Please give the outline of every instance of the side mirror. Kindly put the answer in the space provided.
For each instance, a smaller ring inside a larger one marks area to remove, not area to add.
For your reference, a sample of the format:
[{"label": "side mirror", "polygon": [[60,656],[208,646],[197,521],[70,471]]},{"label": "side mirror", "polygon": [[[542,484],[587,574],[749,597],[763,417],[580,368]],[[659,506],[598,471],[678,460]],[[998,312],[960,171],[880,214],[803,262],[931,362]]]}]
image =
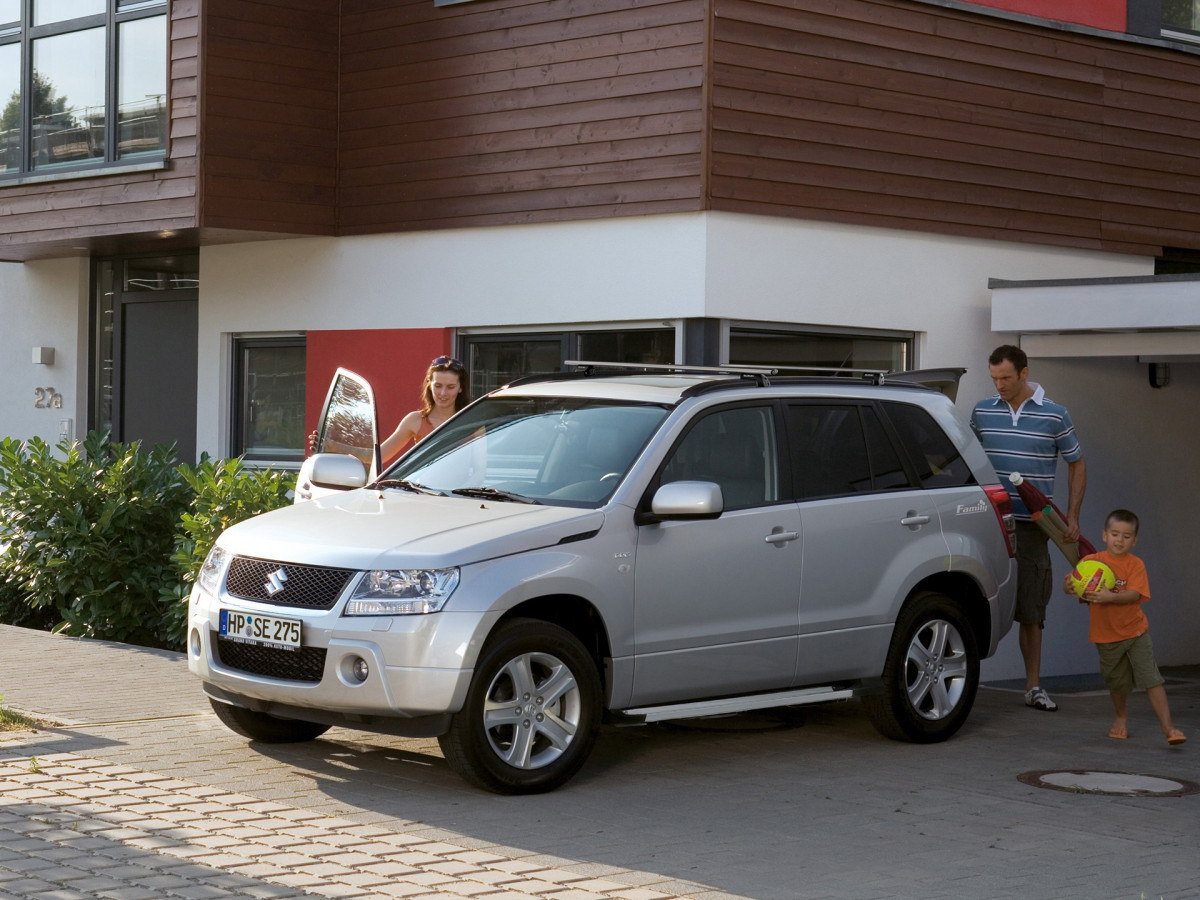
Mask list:
[{"label": "side mirror", "polygon": [[295,495],[295,502],[300,502],[329,494],[336,491],[342,491],[363,487],[367,480],[367,472],[362,462],[355,456],[346,454],[318,453],[305,460],[298,474]]},{"label": "side mirror", "polygon": [[663,485],[655,492],[651,505],[651,512],[657,519],[707,519],[719,517],[723,511],[723,496],[720,486],[715,483],[700,481],[675,481]]}]

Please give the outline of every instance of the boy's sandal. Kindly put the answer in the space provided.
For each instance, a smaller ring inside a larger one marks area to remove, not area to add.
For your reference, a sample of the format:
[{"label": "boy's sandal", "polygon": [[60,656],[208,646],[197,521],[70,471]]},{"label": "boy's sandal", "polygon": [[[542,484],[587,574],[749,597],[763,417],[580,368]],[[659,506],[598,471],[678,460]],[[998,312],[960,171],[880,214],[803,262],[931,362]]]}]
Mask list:
[{"label": "boy's sandal", "polygon": [[1170,745],[1178,745],[1186,742],[1186,736],[1178,729],[1176,728],[1171,730],[1167,736],[1167,743]]}]

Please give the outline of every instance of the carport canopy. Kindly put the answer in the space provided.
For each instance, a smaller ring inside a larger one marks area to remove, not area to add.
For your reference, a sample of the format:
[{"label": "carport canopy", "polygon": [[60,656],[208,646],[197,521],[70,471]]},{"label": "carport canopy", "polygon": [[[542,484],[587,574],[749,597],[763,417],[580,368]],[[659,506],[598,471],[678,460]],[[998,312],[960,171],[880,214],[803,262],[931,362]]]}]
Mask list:
[{"label": "carport canopy", "polygon": [[992,296],[992,330],[1019,333],[1021,347],[1032,357],[1135,357],[1144,362],[1200,362],[1200,274],[1029,281],[988,280]]}]

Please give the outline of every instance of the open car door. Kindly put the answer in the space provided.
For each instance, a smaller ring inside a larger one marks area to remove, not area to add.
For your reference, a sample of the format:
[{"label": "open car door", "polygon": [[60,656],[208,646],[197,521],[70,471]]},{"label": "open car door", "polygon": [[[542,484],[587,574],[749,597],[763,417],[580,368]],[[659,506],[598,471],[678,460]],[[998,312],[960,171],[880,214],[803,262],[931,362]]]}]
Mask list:
[{"label": "open car door", "polygon": [[295,494],[295,503],[362,486],[376,478],[380,472],[378,415],[372,388],[367,380],[347,369],[339,368],[330,385],[316,429],[317,437],[314,455],[306,459],[299,472]]}]

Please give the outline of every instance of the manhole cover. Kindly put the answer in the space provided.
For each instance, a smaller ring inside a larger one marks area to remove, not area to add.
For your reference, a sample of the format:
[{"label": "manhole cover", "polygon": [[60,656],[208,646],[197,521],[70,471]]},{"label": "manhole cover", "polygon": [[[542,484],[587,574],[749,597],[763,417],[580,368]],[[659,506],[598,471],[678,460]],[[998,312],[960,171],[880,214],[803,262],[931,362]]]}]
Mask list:
[{"label": "manhole cover", "polygon": [[1200,786],[1187,780],[1120,772],[1085,770],[1053,770],[1022,773],[1018,778],[1020,782],[1033,786],[1076,793],[1147,797],[1176,797],[1200,791]]}]

